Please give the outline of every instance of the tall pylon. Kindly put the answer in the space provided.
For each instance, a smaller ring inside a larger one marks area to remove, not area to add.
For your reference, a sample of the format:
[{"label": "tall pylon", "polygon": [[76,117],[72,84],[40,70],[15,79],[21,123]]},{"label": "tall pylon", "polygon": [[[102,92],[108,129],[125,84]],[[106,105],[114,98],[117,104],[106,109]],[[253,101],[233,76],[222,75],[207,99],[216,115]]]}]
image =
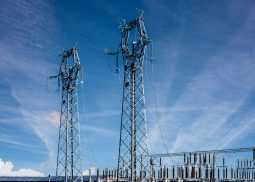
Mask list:
[{"label": "tall pylon", "polygon": [[81,66],[80,61],[78,55],[77,46],[68,50],[64,50],[62,54],[62,60],[59,71],[59,74],[50,78],[58,78],[61,84],[62,97],[61,104],[60,129],[59,127],[58,153],[57,158],[56,181],[75,182],[83,182],[82,169],[81,153],[80,136],[80,128],[79,119],[78,102],[77,87],[79,76],[80,71],[81,73]]},{"label": "tall pylon", "polygon": [[121,29],[121,42],[118,48],[117,52],[106,51],[107,54],[112,55],[116,55],[116,65],[118,65],[118,54],[122,54],[124,66],[124,74],[123,93],[122,104],[121,123],[120,132],[119,151],[118,160],[117,181],[129,181],[133,182],[138,181],[148,181],[150,178],[150,170],[148,152],[148,142],[146,122],[145,101],[144,91],[143,70],[144,57],[147,45],[153,41],[148,38],[145,28],[143,17],[143,11],[138,18],[130,22],[123,21],[120,27]]}]

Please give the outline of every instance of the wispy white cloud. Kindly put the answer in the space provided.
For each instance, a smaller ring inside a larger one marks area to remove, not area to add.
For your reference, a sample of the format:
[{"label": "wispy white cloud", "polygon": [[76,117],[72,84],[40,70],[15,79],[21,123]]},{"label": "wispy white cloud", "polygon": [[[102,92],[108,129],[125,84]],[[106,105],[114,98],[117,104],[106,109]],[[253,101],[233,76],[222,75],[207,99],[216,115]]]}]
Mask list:
[{"label": "wispy white cloud", "polygon": [[[255,68],[255,65],[250,58],[239,56],[232,58],[231,64],[224,63],[224,58],[219,57],[204,69],[202,73],[193,79],[179,101],[171,108],[174,110],[179,107],[185,107],[198,108],[201,116],[196,121],[191,114],[184,118],[188,121],[179,120],[177,114],[173,113],[163,116],[160,121],[163,126],[163,136],[168,137],[175,138],[174,142],[167,143],[170,151],[177,151],[191,149],[195,150],[200,146],[211,148],[212,146],[217,147],[221,146],[219,140],[213,140],[213,136],[218,134],[216,133],[222,129],[229,120],[232,115],[239,110],[239,107],[245,103],[248,96],[255,86],[252,82],[253,69]],[[157,124],[151,130],[152,145],[155,145],[161,138]],[[236,135],[230,134],[224,145],[225,147],[232,142]],[[238,136],[247,134],[243,129],[239,129]],[[230,87],[232,91],[231,93],[223,93],[230,89],[225,87]],[[246,128],[254,123],[252,122],[247,122]],[[165,133],[176,133],[176,135],[170,135]],[[221,139],[227,136],[221,135]],[[230,126],[229,130],[235,129]],[[247,118],[248,120],[252,120],[252,118]],[[180,126],[177,128],[173,125]]]},{"label": "wispy white cloud", "polygon": [[[251,23],[255,19],[254,11],[251,11],[244,24],[231,40],[230,40],[214,55],[207,60],[206,64],[198,75],[192,78],[185,88],[181,96],[170,110],[176,110],[176,108],[196,108],[193,112],[188,110],[183,112],[181,118],[179,113],[160,114],[160,118],[161,128],[169,151],[192,150],[215,147],[219,148],[230,145],[234,141],[248,134],[245,130],[254,125],[253,115],[238,122],[244,124],[237,128],[228,124],[232,120],[231,116],[238,112],[241,106],[247,102],[247,98],[254,89],[255,85],[252,80],[255,75],[253,71],[255,67],[253,59],[255,52],[250,41],[251,29]],[[152,146],[154,150],[162,138],[155,118],[150,133]],[[167,100],[167,93],[171,93],[171,88],[166,92],[161,92],[161,90],[157,90],[159,94],[160,100]],[[233,132],[222,133],[223,128]],[[159,104],[167,107],[167,103],[162,102]],[[161,81],[157,84],[163,84]],[[219,137],[214,137],[215,134]],[[247,47],[247,49],[242,48]],[[220,138],[223,140],[218,140]]]},{"label": "wispy white cloud", "polygon": [[26,177],[24,176],[35,177],[41,177],[45,175],[41,172],[28,168],[21,168],[17,170],[14,170],[14,166],[12,162],[8,161],[3,161],[1,158],[0,161],[0,176],[19,176]]},{"label": "wispy white cloud", "polygon": [[55,168],[57,145],[58,134],[59,118],[59,113],[55,111],[49,112],[49,113],[35,114],[28,112],[25,110],[21,110],[21,112],[26,119],[26,120],[29,125],[33,130],[37,136],[37,137],[41,139],[45,145],[47,149],[49,157],[47,161],[41,163],[41,165],[42,169],[48,168],[46,167],[48,166],[52,166],[52,168]]},{"label": "wispy white cloud", "polygon": [[7,144],[11,144],[22,147],[25,147],[38,148],[38,146],[32,144],[26,143],[23,142],[18,140],[17,137],[12,136],[5,134],[0,134],[0,142],[7,143]]},{"label": "wispy white cloud", "polygon": [[[217,135],[217,131],[218,131],[222,128],[227,121],[228,123],[229,116],[230,116],[237,111],[242,102],[240,102],[233,106],[233,104],[231,103],[220,103],[216,106],[211,107],[208,111],[203,114],[202,117],[197,120],[189,125],[182,128],[178,131],[175,141],[172,146],[171,149],[172,152],[180,151],[188,148],[192,148],[194,150],[198,149],[200,145],[204,147],[202,148],[208,148],[212,149],[213,144],[218,142],[214,140],[214,135]],[[219,147],[218,145],[217,148]]]},{"label": "wispy white cloud", "polygon": [[236,140],[238,140],[238,138],[243,136],[245,132],[245,134],[249,134],[251,132],[251,128],[254,128],[255,124],[254,115],[251,119],[251,117],[247,119],[242,119],[244,120],[235,127],[230,128],[229,131],[225,137],[222,137],[219,143],[220,148],[225,148],[231,143]]},{"label": "wispy white cloud", "polygon": [[[48,152],[49,158],[46,162],[48,165],[42,162],[41,169],[48,172],[55,168],[56,148],[59,120],[59,113],[55,111],[55,102],[57,106],[57,102],[56,94],[51,94],[46,91],[46,79],[53,71],[56,65],[54,61],[55,55],[52,55],[51,49],[47,49],[48,46],[54,47],[56,24],[54,16],[52,14],[52,6],[47,2],[32,2],[21,1],[18,3],[9,2],[1,6],[1,26],[5,25],[9,27],[2,40],[0,44],[0,51],[6,53],[1,55],[1,60],[0,67],[3,72],[3,77],[10,88],[12,97],[20,104],[13,107],[20,113],[22,118],[25,123],[17,123],[30,127],[37,137],[43,141]],[[54,58],[52,62],[46,61],[50,57]],[[19,145],[19,144],[9,140],[14,145]],[[3,31],[7,30],[6,27]],[[48,27],[53,27],[49,29]]]}]

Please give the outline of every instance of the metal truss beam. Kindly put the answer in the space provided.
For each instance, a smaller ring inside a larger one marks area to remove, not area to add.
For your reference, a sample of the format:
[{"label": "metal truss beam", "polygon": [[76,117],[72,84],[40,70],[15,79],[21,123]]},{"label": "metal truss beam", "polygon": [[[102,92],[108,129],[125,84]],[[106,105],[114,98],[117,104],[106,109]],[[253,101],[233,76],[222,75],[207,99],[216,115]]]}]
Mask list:
[{"label": "metal truss beam", "polygon": [[121,125],[120,129],[119,152],[118,158],[117,181],[148,181],[150,178],[150,170],[148,152],[148,143],[146,123],[145,100],[144,92],[143,69],[144,57],[147,45],[151,43],[151,39],[148,38],[144,24],[143,13],[136,19],[130,22],[123,22],[121,26],[121,42],[117,51],[118,52],[106,52],[110,55],[116,55],[121,54],[123,59],[124,67],[123,97],[122,100]]},{"label": "metal truss beam", "polygon": [[75,182],[83,182],[82,171],[81,155],[80,136],[79,113],[78,109],[78,105],[77,86],[79,73],[81,69],[80,60],[79,60],[77,48],[76,47],[71,49],[63,51],[62,56],[62,60],[60,68],[58,77],[61,81],[62,95],[61,108],[60,125],[59,132],[58,149],[57,162],[56,177],[56,181]]}]

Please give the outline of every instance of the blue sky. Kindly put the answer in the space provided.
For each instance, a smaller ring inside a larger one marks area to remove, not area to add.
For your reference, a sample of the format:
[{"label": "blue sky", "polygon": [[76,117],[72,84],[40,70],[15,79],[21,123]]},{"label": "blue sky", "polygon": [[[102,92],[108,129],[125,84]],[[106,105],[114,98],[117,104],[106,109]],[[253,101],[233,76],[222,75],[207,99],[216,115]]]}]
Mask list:
[{"label": "blue sky", "polygon": [[[50,83],[49,92],[46,88],[46,77],[57,73],[59,62],[58,52],[63,48],[71,48],[75,41],[79,41],[79,56],[84,69],[84,97],[80,102],[82,153],[84,170],[90,167],[116,167],[117,157],[121,107],[121,89],[122,73],[118,76],[111,71],[114,66],[114,58],[108,57],[104,54],[104,49],[116,49],[120,39],[120,33],[117,17],[131,20],[140,14],[135,8],[144,10],[145,25],[149,36],[154,40],[154,61],[152,65],[149,60],[145,60],[145,87],[150,153],[166,153],[162,136],[169,152],[254,146],[255,112],[255,58],[255,2],[251,0],[242,0],[225,1],[221,0],[197,1],[147,1],[104,1],[100,0],[88,1],[20,1],[6,1],[0,5],[0,74],[0,163],[1,175],[46,175],[55,173],[57,141],[60,104],[60,93],[55,92],[54,82]],[[160,134],[159,123],[162,129],[162,135]]]}]

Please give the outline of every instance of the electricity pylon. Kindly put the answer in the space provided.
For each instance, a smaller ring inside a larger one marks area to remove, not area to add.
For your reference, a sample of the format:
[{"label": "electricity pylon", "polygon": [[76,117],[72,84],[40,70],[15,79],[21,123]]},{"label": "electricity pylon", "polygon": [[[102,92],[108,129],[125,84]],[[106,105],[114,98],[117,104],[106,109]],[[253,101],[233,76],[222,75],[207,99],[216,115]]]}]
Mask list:
[{"label": "electricity pylon", "polygon": [[[137,181],[148,181],[150,176],[150,170],[148,152],[148,143],[146,123],[145,103],[143,73],[143,69],[144,57],[147,45],[153,41],[148,38],[145,28],[143,17],[143,12],[135,21],[128,22],[123,21],[120,27],[121,29],[121,42],[116,52],[106,51],[107,54],[112,55],[116,55],[116,65],[118,65],[118,54],[122,54],[124,66],[124,75],[123,92],[122,105],[121,122],[120,133],[119,150],[118,161],[117,180],[120,181],[127,180],[132,182]],[[117,72],[120,69],[116,68]]]},{"label": "electricity pylon", "polygon": [[59,74],[49,78],[58,78],[61,82],[62,99],[61,104],[60,129],[59,127],[58,153],[57,158],[56,181],[75,182],[83,182],[81,155],[80,136],[79,115],[78,106],[77,85],[79,77],[79,73],[81,72],[81,66],[78,54],[76,46],[73,48],[68,50],[64,50],[62,54],[62,60],[59,71]]}]

